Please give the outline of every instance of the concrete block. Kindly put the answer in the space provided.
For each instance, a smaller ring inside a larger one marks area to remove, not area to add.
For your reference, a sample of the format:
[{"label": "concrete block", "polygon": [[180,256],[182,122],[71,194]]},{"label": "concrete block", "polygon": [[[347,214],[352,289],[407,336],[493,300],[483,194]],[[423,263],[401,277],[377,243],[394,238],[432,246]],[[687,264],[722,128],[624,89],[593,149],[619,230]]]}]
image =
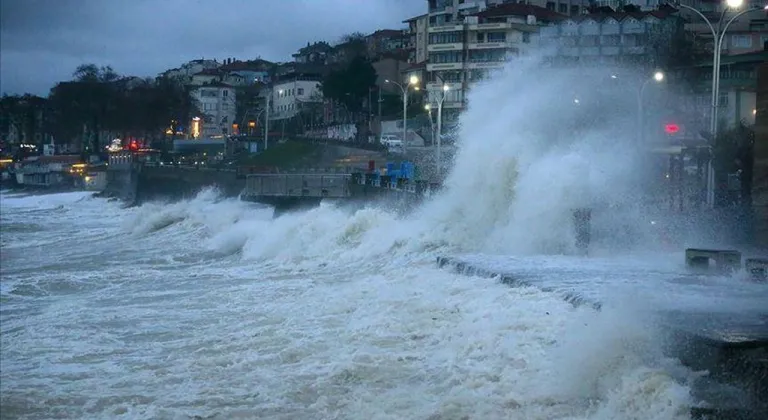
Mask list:
[{"label": "concrete block", "polygon": [[764,281],[768,280],[768,258],[750,258],[745,260],[745,270],[754,280]]},{"label": "concrete block", "polygon": [[710,269],[710,260],[715,263],[714,269],[721,273],[733,272],[741,268],[741,252],[733,250],[716,250],[688,248],[685,252],[686,265],[690,268],[704,270]]}]

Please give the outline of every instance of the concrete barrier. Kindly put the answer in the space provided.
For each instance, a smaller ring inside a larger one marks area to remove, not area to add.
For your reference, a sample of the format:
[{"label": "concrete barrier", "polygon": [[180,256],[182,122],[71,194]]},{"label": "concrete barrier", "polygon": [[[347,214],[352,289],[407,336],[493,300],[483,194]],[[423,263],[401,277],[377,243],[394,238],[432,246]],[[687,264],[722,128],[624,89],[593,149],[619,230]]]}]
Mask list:
[{"label": "concrete barrier", "polygon": [[718,273],[723,274],[738,271],[741,267],[741,253],[734,250],[721,250],[703,249],[689,248],[685,250],[685,257],[686,265],[690,268],[698,270],[708,270],[711,268],[710,261],[715,263],[714,268]]},{"label": "concrete barrier", "polygon": [[764,281],[768,280],[768,258],[749,258],[745,260],[745,271],[755,280]]}]

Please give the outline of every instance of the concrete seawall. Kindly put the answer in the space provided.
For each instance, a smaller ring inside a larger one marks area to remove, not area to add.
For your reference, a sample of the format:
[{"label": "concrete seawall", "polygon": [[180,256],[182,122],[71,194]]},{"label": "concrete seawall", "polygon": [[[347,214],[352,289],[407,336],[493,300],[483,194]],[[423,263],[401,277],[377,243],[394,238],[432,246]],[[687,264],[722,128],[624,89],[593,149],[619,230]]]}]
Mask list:
[{"label": "concrete seawall", "polygon": [[226,170],[186,168],[167,166],[143,166],[137,176],[137,203],[158,199],[179,199],[192,198],[203,189],[207,187],[216,187],[222,195],[229,198],[236,197],[242,192],[245,185],[245,180],[237,178],[236,170]]}]

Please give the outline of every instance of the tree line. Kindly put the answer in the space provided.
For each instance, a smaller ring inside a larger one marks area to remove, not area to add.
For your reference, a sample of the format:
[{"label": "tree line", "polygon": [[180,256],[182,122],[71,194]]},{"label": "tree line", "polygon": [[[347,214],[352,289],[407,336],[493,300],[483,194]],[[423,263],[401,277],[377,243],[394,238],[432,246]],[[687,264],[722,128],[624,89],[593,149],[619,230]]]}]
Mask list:
[{"label": "tree line", "polygon": [[0,100],[0,130],[6,134],[11,127],[37,144],[54,138],[56,144],[81,144],[84,153],[101,153],[104,148],[104,134],[121,138],[132,136],[148,139],[153,146],[164,148],[163,133],[173,125],[185,126],[192,116],[199,112],[198,105],[190,95],[188,89],[172,80],[163,78],[149,79],[118,75],[110,66],[97,67],[94,63],[77,66],[72,80],[58,83],[52,88],[47,98],[30,95],[3,96]]}]

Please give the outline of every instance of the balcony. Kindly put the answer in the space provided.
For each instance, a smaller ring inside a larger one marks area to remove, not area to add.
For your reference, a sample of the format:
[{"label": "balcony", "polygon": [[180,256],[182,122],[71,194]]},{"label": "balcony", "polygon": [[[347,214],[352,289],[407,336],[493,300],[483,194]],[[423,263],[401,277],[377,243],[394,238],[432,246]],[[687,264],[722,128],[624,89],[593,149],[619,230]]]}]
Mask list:
[{"label": "balcony", "polygon": [[[426,85],[427,91],[438,91],[442,89],[443,84],[439,82],[431,82]],[[457,91],[462,89],[462,82],[449,82],[445,83],[449,88],[450,91]]]},{"label": "balcony", "polygon": [[488,62],[477,62],[469,63],[467,66],[468,69],[499,69],[504,67],[506,62],[496,61],[490,61]]},{"label": "balcony", "polygon": [[474,49],[478,50],[485,49],[505,49],[509,47],[511,43],[505,42],[484,42],[482,43],[472,43],[468,44],[468,49]]},{"label": "balcony", "polygon": [[450,23],[452,24],[437,25],[428,27],[428,33],[450,32],[457,31],[463,31],[463,24],[458,24]]},{"label": "balcony", "polygon": [[511,28],[511,24],[504,22],[497,22],[493,23],[470,24],[468,28],[470,30],[498,30],[507,29]]},{"label": "balcony", "polygon": [[626,54],[645,54],[646,52],[646,47],[644,46],[632,46],[628,47],[624,47],[622,51]]},{"label": "balcony", "polygon": [[443,43],[441,44],[429,44],[427,47],[427,51],[429,52],[452,51],[463,50],[463,43]]},{"label": "balcony", "polygon": [[429,15],[449,14],[453,14],[454,10],[452,6],[442,5],[429,9]]},{"label": "balcony", "polygon": [[465,67],[463,62],[455,62],[451,63],[443,63],[427,64],[427,71],[451,70],[461,70]]}]

